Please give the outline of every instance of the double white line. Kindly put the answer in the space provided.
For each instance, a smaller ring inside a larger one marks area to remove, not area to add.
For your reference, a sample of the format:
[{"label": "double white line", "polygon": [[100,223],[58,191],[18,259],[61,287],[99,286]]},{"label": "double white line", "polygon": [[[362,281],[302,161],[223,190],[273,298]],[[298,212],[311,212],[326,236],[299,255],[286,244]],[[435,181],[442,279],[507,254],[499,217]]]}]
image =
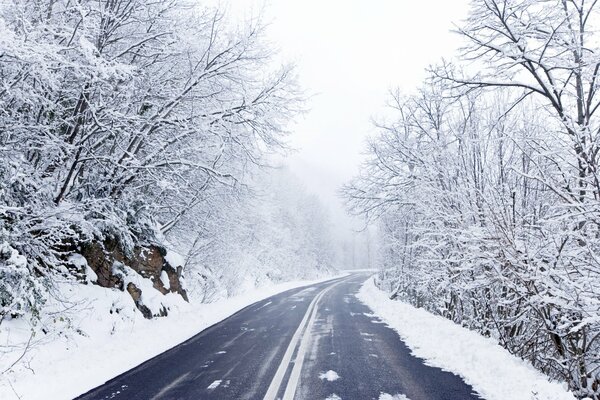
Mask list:
[{"label": "double white line", "polygon": [[298,342],[301,339],[294,363],[282,400],[293,400],[300,378],[301,371],[304,358],[310,339],[310,335],[317,315],[318,303],[323,296],[331,289],[343,281],[339,281],[327,287],[317,294],[310,304],[299,326],[295,332],[291,340],[264,398],[264,400],[276,400],[280,388]]}]

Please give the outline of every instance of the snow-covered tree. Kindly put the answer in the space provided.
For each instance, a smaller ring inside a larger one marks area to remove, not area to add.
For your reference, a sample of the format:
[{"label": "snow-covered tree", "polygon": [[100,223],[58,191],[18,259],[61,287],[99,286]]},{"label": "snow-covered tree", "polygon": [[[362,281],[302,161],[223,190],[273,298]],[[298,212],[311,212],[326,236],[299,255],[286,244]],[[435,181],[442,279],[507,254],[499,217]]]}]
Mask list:
[{"label": "snow-covered tree", "polygon": [[[227,211],[215,204],[215,194],[234,197],[245,182],[248,169],[265,164],[270,154],[285,150],[286,123],[301,110],[302,100],[291,67],[273,67],[273,53],[263,40],[264,26],[259,18],[235,27],[221,11],[182,0],[155,1],[143,0],[40,0],[5,2],[0,5],[0,209],[0,239],[5,257],[0,257],[0,276],[4,277],[0,286],[1,315],[21,313],[28,302],[15,300],[15,295],[32,299],[44,296],[41,287],[52,283],[52,275],[81,276],[81,271],[68,260],[81,244],[114,239],[126,254],[141,246],[158,243],[193,210],[203,209],[205,214]],[[4,286],[18,275],[37,282],[20,284],[19,295]],[[196,219],[191,232],[201,231],[205,222]],[[25,256],[27,263],[12,262]]]},{"label": "snow-covered tree", "polygon": [[469,42],[461,54],[463,62],[435,67],[418,95],[392,97],[393,118],[378,125],[379,133],[369,142],[369,155],[359,177],[344,189],[351,211],[378,219],[383,237],[381,283],[395,297],[401,297],[495,338],[512,352],[528,359],[551,376],[566,380],[578,397],[600,398],[599,358],[600,314],[598,287],[600,280],[598,221],[598,156],[597,79],[600,49],[594,36],[600,21],[595,1],[486,0],[473,2],[469,18],[459,32]]},{"label": "snow-covered tree", "polygon": [[[270,169],[265,171],[255,171],[249,191],[243,191],[227,198],[220,197],[207,214],[205,207],[192,211],[193,219],[178,226],[170,236],[170,240],[186,255],[186,277],[194,295],[207,300],[236,294],[248,288],[253,288],[261,285],[293,279],[312,279],[332,273],[337,266],[334,253],[335,241],[329,219],[328,211],[314,195],[310,195],[295,176],[286,169]],[[185,235],[194,224],[194,220],[204,220],[203,230],[197,230],[196,236]]]}]

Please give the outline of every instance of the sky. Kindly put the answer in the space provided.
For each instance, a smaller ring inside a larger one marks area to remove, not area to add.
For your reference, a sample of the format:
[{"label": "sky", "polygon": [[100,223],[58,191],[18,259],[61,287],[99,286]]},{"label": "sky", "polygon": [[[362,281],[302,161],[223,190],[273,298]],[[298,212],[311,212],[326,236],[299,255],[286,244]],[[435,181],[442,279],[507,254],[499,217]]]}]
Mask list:
[{"label": "sky", "polygon": [[391,89],[398,88],[407,93],[414,91],[425,77],[425,68],[445,57],[451,57],[460,44],[459,36],[450,32],[467,14],[469,0],[267,0],[230,0],[226,5],[237,19],[252,16],[263,10],[264,19],[269,23],[268,38],[280,51],[281,58],[295,63],[301,86],[312,96],[307,105],[309,111],[292,128],[291,143],[298,151],[288,159],[289,168],[329,207],[334,219],[341,225],[354,225],[344,215],[343,205],[337,195],[339,188],[357,173],[365,147],[366,138],[373,133],[371,120],[384,112],[387,96]]}]

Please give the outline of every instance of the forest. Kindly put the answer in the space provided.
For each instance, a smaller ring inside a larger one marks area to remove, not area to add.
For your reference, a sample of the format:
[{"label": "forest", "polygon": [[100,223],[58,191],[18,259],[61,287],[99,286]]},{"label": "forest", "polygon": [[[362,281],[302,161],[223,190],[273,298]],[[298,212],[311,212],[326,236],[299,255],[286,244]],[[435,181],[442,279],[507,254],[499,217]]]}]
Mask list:
[{"label": "forest", "polygon": [[[565,383],[577,398],[600,399],[600,7],[597,0],[472,0],[468,18],[454,28],[465,44],[453,58],[432,65],[417,91],[390,90],[383,116],[376,118],[358,174],[338,191],[351,215],[359,218],[368,236],[373,229],[373,242],[348,245],[339,239],[327,206],[285,166],[293,123],[308,110],[309,97],[301,86],[294,65],[283,62],[265,34],[269,24],[258,15],[236,23],[223,9],[188,0],[14,0],[0,3],[0,356],[43,345],[45,337],[87,336],[71,320],[82,306],[100,314],[133,320],[126,307],[148,320],[164,318],[181,303],[202,304],[228,298],[271,284],[328,277],[347,267],[378,267],[375,284],[392,299],[407,302],[495,340],[510,353],[525,360],[552,379]],[[69,293],[91,287],[125,295],[128,302],[73,303]],[[25,325],[27,335],[12,343],[8,327]],[[22,359],[21,355],[4,369],[11,369]]]},{"label": "forest", "polygon": [[600,395],[600,234],[599,227],[600,185],[598,168],[600,139],[598,76],[600,69],[600,49],[598,45],[599,12],[596,1],[481,0],[472,2],[468,19],[456,29],[466,42],[455,61],[443,61],[429,69],[428,77],[415,94],[390,93],[388,117],[377,122],[378,133],[369,140],[367,157],[358,176],[343,189],[350,210],[377,223],[383,241],[378,284],[395,298],[410,302],[499,341],[502,346],[554,378],[567,382],[577,397],[598,399]]},{"label": "forest", "polygon": [[21,317],[43,327],[48,317],[47,306],[62,303],[62,286],[77,282],[127,290],[147,317],[166,314],[168,306],[144,304],[143,284],[131,277],[137,272],[161,293],[175,292],[200,302],[231,295],[264,282],[313,277],[332,271],[326,211],[289,172],[277,166],[290,149],[286,141],[290,121],[304,110],[304,94],[297,84],[293,67],[276,63],[275,53],[264,39],[264,22],[255,17],[242,24],[233,23],[218,9],[182,1],[109,0],[101,1],[39,0],[0,5],[0,258],[0,323]]}]

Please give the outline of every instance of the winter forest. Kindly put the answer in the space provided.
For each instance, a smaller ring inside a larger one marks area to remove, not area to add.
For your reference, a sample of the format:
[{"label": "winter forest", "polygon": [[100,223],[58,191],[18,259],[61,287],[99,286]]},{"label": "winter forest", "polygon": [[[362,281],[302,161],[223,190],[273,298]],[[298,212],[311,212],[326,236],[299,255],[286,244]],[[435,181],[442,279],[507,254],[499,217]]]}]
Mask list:
[{"label": "winter forest", "polygon": [[[600,4],[591,0],[472,0],[467,19],[455,27],[464,45],[452,60],[441,60],[427,70],[427,77],[412,94],[393,89],[381,102],[384,116],[376,118],[358,175],[337,191],[360,228],[377,233],[352,245],[338,233],[327,206],[284,165],[293,148],[287,143],[295,122],[310,108],[309,88],[301,87],[293,64],[281,63],[275,47],[264,36],[268,23],[257,16],[235,24],[224,9],[185,0],[13,0],[0,2],[0,360],[0,373],[15,381],[33,360],[34,350],[91,335],[92,330],[112,335],[133,320],[164,320],[189,305],[203,305],[279,283],[328,277],[350,268],[377,268],[376,285],[394,300],[407,302],[495,340],[512,354],[525,360],[552,379],[566,383],[576,398],[600,400],[600,81]],[[77,324],[83,312],[101,315],[89,331]]]},{"label": "winter forest", "polygon": [[[273,154],[286,153],[286,123],[303,109],[302,95],[296,86],[292,69],[270,65],[270,51],[261,40],[261,20],[232,28],[218,10],[201,9],[181,1],[52,1],[16,2],[3,6],[1,25],[1,182],[2,265],[0,285],[2,304],[1,319],[29,314],[39,319],[54,284],[64,280],[91,281],[101,268],[101,281],[110,287],[122,285],[131,262],[146,250],[159,257],[177,249],[186,259],[175,267],[184,267],[187,285],[205,299],[221,289],[230,295],[242,281],[279,280],[328,271],[331,264],[322,207],[284,172],[266,172]],[[81,255],[89,259],[97,248],[104,248],[109,258],[120,259],[126,272],[83,265]]]},{"label": "winter forest", "polygon": [[[232,26],[221,11],[178,0],[161,1],[129,0],[85,1],[5,1],[0,6],[0,328],[20,319],[31,323],[31,339],[38,340],[39,333],[69,330],[69,311],[77,306],[67,294],[76,285],[95,285],[127,291],[147,318],[169,313],[169,297],[157,298],[157,294],[179,293],[186,300],[205,302],[242,291],[245,286],[258,286],[263,282],[315,277],[331,272],[333,257],[325,209],[286,171],[276,167],[277,159],[289,151],[286,141],[288,122],[303,110],[303,94],[297,86],[292,67],[272,64],[272,52],[262,39],[263,23],[257,18],[242,26]],[[112,314],[115,305],[97,311]]]},{"label": "winter forest", "polygon": [[353,211],[376,221],[381,229],[382,244],[380,283],[394,297],[401,298],[498,340],[509,351],[527,360],[551,376],[566,381],[579,397],[600,398],[600,232],[597,218],[600,204],[599,157],[600,121],[597,114],[600,104],[598,76],[600,65],[598,5],[593,1],[474,0],[468,19],[458,32],[467,42],[461,53],[461,64],[442,63],[432,68],[418,93],[409,96],[393,93],[388,102],[395,116],[378,123],[379,133],[368,142],[368,157],[359,176],[343,190]]}]

